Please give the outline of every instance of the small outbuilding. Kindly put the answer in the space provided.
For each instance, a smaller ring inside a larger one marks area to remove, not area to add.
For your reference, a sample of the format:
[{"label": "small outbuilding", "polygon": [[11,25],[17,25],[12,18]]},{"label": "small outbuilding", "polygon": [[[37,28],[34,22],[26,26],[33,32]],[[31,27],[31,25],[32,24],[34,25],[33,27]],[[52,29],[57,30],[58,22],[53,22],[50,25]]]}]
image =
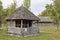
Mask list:
[{"label": "small outbuilding", "polygon": [[34,21],[38,21],[40,19],[31,12],[27,9],[24,7],[22,6],[18,8],[6,18],[7,24],[7,32],[10,34],[15,34],[23,36],[34,34],[38,34],[39,30],[38,27],[32,27],[33,20]]},{"label": "small outbuilding", "polygon": [[[35,22],[34,25],[34,26],[38,25],[39,26],[55,26],[55,24],[54,24],[52,19],[50,17],[46,16],[40,16],[39,18],[40,20]],[[38,23],[38,24],[37,25],[37,23]]]}]

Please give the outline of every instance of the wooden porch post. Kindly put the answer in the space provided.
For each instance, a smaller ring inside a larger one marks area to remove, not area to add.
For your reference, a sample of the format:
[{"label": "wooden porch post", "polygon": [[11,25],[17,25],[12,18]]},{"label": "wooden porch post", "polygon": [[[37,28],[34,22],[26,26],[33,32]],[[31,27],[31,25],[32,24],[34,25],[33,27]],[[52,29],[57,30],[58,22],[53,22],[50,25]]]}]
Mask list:
[{"label": "wooden porch post", "polygon": [[29,21],[27,21],[27,25],[29,29]]},{"label": "wooden porch post", "polygon": [[23,29],[23,20],[21,20],[21,34],[24,38],[24,33],[22,27]]},{"label": "wooden porch post", "polygon": [[21,20],[21,29],[23,26],[23,20]]}]

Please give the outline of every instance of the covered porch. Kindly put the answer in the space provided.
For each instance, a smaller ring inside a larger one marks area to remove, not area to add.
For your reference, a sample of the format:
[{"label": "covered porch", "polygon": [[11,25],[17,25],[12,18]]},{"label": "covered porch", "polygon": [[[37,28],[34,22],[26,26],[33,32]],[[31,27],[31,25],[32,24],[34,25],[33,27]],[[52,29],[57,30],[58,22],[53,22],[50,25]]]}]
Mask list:
[{"label": "covered porch", "polygon": [[28,28],[32,27],[32,20],[15,20],[15,27],[20,28]]},{"label": "covered porch", "polygon": [[24,36],[28,36],[33,34],[34,35],[39,33],[39,28],[35,27],[32,27],[28,28],[9,28],[8,31],[9,34],[17,35]]},{"label": "covered porch", "polygon": [[7,22],[8,26],[7,24],[8,28],[8,30],[7,30],[9,34],[14,34],[22,36],[25,36],[33,34],[38,34],[39,32],[39,28],[37,27],[32,27],[32,22],[34,21],[30,20],[13,20],[15,21],[12,20]]}]

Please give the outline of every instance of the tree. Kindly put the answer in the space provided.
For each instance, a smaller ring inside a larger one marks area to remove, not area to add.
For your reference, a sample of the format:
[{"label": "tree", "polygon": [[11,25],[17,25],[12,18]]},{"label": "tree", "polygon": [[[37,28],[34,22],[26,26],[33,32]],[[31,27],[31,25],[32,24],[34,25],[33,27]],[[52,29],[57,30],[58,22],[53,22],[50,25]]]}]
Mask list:
[{"label": "tree", "polygon": [[13,3],[7,8],[2,11],[4,11],[3,20],[4,25],[6,22],[5,18],[11,14],[13,11],[14,13],[14,11],[16,8],[16,2],[17,1],[13,0],[15,2]]},{"label": "tree", "polygon": [[49,16],[47,12],[47,10],[42,11],[44,12],[40,12],[42,13],[37,16]]},{"label": "tree", "polygon": [[0,0],[0,28],[2,25],[2,19],[3,9],[2,2]]},{"label": "tree", "polygon": [[13,0],[15,2],[11,4],[13,5],[9,5],[11,6],[7,8],[7,12],[9,13],[6,14],[10,15],[13,11],[14,13],[14,11],[16,8],[16,2],[17,1]]},{"label": "tree", "polygon": [[10,7],[9,7],[4,10],[7,17],[9,15],[13,12],[14,12],[14,11],[16,8],[16,2],[17,1],[13,0],[15,2],[11,4]]},{"label": "tree", "polygon": [[51,14],[53,10],[52,7],[54,6],[51,4],[49,5],[48,3],[45,8],[47,9],[43,11],[39,16],[51,16]]},{"label": "tree", "polygon": [[31,0],[24,0],[23,5],[25,8],[29,9],[30,7]]},{"label": "tree", "polygon": [[48,12],[50,16],[53,20],[54,23],[56,23],[57,27],[57,30],[60,30],[58,28],[59,28],[60,16],[60,1],[59,3],[60,0],[53,0],[53,6],[52,4],[45,8],[48,9],[49,9]]},{"label": "tree", "polygon": [[53,4],[54,8],[53,6],[55,13],[55,18],[57,25],[57,30],[59,28],[60,16],[60,0],[54,0],[54,6]]},{"label": "tree", "polygon": [[[53,4],[48,5],[50,4],[46,5],[46,10],[44,10],[48,13],[45,13],[43,10],[44,14],[48,15],[47,14],[49,15],[47,16],[50,16],[53,20],[54,23],[56,23],[57,27],[57,30],[60,30],[58,28],[59,28],[60,16],[60,0],[53,0]],[[42,15],[43,15],[43,14],[42,13]]]}]

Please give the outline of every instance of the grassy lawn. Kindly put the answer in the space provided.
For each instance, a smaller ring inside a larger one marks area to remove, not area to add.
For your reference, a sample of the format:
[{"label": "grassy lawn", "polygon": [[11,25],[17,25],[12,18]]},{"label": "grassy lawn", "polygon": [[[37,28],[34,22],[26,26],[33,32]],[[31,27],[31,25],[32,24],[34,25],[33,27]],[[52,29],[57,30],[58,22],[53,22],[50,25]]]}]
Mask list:
[{"label": "grassy lawn", "polygon": [[60,31],[56,31],[56,27],[39,27],[40,29],[40,33],[38,35],[26,37],[22,37],[12,36],[7,35],[6,30],[6,28],[4,26],[2,30],[0,30],[0,40],[60,40]]}]

